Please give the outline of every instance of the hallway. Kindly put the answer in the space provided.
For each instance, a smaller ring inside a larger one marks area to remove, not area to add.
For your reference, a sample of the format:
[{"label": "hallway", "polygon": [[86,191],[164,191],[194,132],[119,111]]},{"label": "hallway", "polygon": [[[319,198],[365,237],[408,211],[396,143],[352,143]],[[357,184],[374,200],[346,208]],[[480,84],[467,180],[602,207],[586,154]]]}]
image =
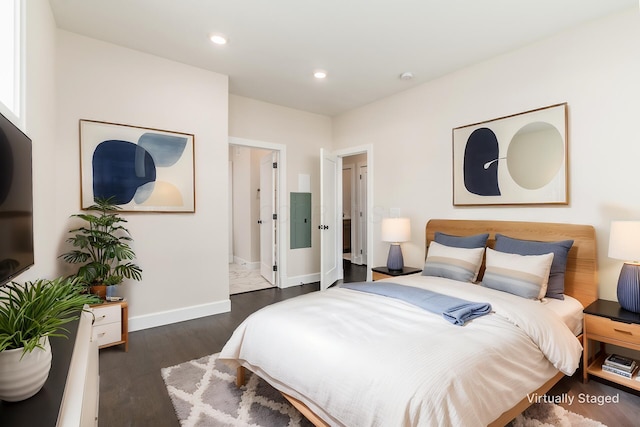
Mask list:
[{"label": "hallway", "polygon": [[341,283],[349,283],[366,281],[367,273],[367,266],[354,264],[347,260],[343,260],[344,279],[337,282]]}]

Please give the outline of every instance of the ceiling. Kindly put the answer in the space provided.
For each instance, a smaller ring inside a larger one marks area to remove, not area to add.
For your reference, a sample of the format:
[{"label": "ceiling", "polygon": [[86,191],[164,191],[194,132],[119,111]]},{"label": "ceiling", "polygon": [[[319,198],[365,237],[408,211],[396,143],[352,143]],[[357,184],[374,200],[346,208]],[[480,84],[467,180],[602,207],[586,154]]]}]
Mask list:
[{"label": "ceiling", "polygon": [[[230,93],[297,109],[332,116],[402,91],[464,67],[518,48],[580,24],[633,7],[638,8],[638,0],[274,0],[50,0],[57,26],[62,29],[223,74],[229,76]],[[208,38],[213,33],[222,33],[229,39],[225,46],[214,45]],[[313,72],[317,69],[327,70],[328,76],[323,80],[314,79]],[[404,72],[413,72],[413,79],[405,80],[398,78]]]}]

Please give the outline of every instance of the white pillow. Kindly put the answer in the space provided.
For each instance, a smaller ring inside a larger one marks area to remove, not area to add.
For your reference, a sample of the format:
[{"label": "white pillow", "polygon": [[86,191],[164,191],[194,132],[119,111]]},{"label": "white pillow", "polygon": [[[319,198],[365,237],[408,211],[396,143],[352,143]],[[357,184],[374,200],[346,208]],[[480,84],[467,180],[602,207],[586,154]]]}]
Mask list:
[{"label": "white pillow", "polygon": [[486,287],[514,294],[530,299],[541,300],[545,295],[548,283],[550,270],[554,254],[550,253],[541,255],[523,255],[500,252],[487,247],[486,256],[486,268],[481,285]]},{"label": "white pillow", "polygon": [[477,278],[479,270],[481,266],[484,252],[484,247],[478,248],[461,248],[448,246],[432,241],[429,246],[428,253],[422,275],[443,277],[459,281],[468,282],[475,282]]}]

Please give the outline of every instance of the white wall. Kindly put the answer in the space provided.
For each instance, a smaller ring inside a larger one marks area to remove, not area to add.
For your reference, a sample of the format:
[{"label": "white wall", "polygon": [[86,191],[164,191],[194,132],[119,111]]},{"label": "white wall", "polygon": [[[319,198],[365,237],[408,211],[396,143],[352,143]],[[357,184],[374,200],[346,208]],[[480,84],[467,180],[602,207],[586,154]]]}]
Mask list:
[{"label": "white wall", "polygon": [[54,19],[48,1],[25,1],[26,8],[25,87],[25,115],[26,133],[33,142],[34,236],[35,263],[32,268],[15,279],[19,282],[41,278],[53,279],[56,275],[56,259],[58,255],[57,232],[51,225],[51,217],[56,205],[55,166],[52,161],[55,156],[55,145],[54,140],[56,125],[55,117],[56,105],[55,65],[56,61],[56,36],[57,32]]},{"label": "white wall", "polygon": [[[389,209],[397,207],[412,220],[412,241],[402,245],[406,265],[421,266],[424,258],[424,225],[429,218],[453,218],[545,221],[593,224],[597,231],[601,298],[614,300],[617,278],[622,262],[607,258],[610,221],[614,219],[640,219],[640,199],[637,195],[638,171],[637,162],[640,155],[637,126],[640,109],[640,17],[637,9],[594,22],[491,60],[469,67],[413,89],[346,113],[333,119],[334,145],[336,149],[370,143],[375,147],[376,168],[374,180],[376,209],[370,215],[370,223],[374,227],[375,255],[372,265],[384,265],[388,246],[380,242],[380,216],[388,215]],[[452,207],[451,129],[455,127],[499,117],[567,101],[569,114],[569,175],[570,205],[558,207]]]},{"label": "white wall", "polygon": [[[91,119],[195,134],[195,158],[196,213],[124,213],[134,240],[133,247],[138,256],[137,261],[143,269],[143,280],[139,282],[126,282],[120,289],[129,302],[130,326],[133,330],[230,310],[228,283],[228,241],[219,237],[228,235],[228,148],[227,144],[228,102],[228,80],[225,76],[59,30],[57,34],[57,133],[51,136],[55,141],[55,152],[51,151],[49,173],[56,173],[55,192],[57,209],[48,215],[59,254],[65,251],[64,241],[72,224],[68,216],[79,211],[80,190],[79,177],[79,140],[78,123],[80,119]],[[61,264],[66,271],[74,271]]]},{"label": "white wall", "polygon": [[312,207],[312,247],[290,250],[289,238],[288,205],[279,207],[281,214],[279,224],[287,230],[286,246],[287,250],[287,282],[285,286],[319,280],[320,262],[320,253],[319,249],[320,237],[317,228],[320,213],[319,178],[319,153],[321,147],[331,148],[331,118],[324,116],[300,111],[230,94],[229,99],[229,136],[284,145],[287,151],[287,169],[286,192],[298,192],[298,174],[306,174],[311,176]]}]

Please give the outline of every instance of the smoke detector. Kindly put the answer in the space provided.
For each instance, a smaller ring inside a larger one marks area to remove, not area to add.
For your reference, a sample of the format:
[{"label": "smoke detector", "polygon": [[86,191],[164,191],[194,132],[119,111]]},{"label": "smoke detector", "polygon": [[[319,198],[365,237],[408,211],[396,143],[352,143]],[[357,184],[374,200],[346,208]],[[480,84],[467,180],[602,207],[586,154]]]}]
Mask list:
[{"label": "smoke detector", "polygon": [[398,77],[402,80],[411,80],[413,77],[413,73],[411,72],[404,72]]}]

